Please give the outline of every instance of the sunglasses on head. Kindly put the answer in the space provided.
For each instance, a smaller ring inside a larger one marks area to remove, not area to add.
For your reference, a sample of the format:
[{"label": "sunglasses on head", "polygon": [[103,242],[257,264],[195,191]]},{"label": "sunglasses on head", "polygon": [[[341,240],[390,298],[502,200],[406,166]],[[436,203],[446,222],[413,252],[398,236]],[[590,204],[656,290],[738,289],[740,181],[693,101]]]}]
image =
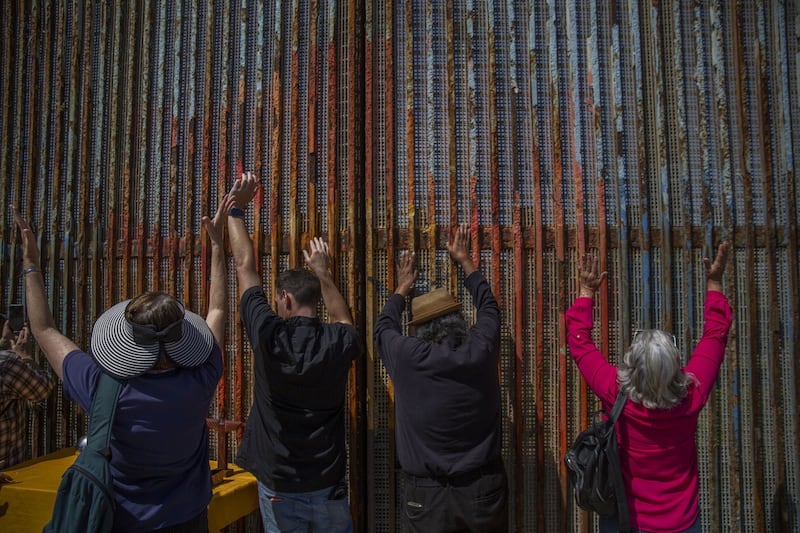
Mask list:
[{"label": "sunglasses on head", "polygon": [[[633,330],[632,341],[632,342],[636,339],[638,335],[644,331],[648,331],[645,329],[639,329],[637,328]],[[673,344],[677,347],[677,340],[675,335],[670,333],[670,335],[672,339]]]}]

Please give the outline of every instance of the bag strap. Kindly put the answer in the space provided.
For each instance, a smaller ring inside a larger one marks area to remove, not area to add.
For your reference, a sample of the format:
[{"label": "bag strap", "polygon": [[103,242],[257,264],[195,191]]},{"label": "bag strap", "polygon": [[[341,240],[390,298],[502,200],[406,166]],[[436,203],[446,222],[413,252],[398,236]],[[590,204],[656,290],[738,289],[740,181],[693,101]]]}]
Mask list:
[{"label": "bag strap", "polygon": [[624,484],[621,472],[621,466],[618,453],[618,446],[616,436],[615,425],[622,411],[627,399],[627,394],[620,390],[616,399],[609,418],[612,423],[610,439],[611,453],[607,455],[610,463],[618,511],[618,523],[620,532],[626,532],[630,531],[630,526],[627,501]]},{"label": "bag strap", "polygon": [[620,390],[610,413],[609,418],[613,425],[615,424],[621,414],[627,399],[627,394]]},{"label": "bag strap", "polygon": [[110,456],[110,440],[115,412],[121,386],[121,382],[102,372],[92,401],[86,447],[93,449],[108,457]]}]

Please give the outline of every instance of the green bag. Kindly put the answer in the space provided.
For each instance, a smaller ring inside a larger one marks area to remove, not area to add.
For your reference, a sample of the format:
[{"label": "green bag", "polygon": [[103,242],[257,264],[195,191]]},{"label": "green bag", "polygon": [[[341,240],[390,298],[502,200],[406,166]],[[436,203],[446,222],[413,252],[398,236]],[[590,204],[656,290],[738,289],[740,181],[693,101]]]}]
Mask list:
[{"label": "green bag", "polygon": [[87,443],[84,449],[69,468],[64,473],[58,490],[51,520],[44,528],[44,533],[106,533],[112,530],[115,503],[109,462],[110,458],[110,436],[121,383],[104,373],[100,377],[91,407]]}]

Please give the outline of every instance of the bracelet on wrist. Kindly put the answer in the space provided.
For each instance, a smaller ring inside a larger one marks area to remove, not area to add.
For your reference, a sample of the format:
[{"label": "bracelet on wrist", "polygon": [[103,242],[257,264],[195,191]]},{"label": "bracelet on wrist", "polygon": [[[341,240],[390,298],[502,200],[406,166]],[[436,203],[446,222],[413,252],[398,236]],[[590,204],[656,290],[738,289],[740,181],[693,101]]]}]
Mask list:
[{"label": "bracelet on wrist", "polygon": [[23,270],[23,276],[25,276],[30,273],[37,272],[41,272],[41,269],[37,267],[28,267]]}]

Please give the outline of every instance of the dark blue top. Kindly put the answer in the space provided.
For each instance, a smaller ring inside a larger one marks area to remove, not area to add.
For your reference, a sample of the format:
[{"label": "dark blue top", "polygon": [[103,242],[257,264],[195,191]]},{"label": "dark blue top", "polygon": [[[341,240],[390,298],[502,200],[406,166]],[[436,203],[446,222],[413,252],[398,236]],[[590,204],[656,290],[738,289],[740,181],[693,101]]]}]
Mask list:
[{"label": "dark blue top", "polygon": [[[114,532],[142,532],[182,523],[198,515],[209,503],[212,491],[208,453],[208,432],[205,421],[223,369],[220,349],[215,346],[209,360],[199,367],[190,369],[174,369],[158,373],[149,373],[123,382],[112,429],[110,463],[116,502]],[[75,349],[65,358],[63,369],[63,388],[68,397],[79,403],[88,412],[102,371],[86,353]]]},{"label": "dark blue top", "polygon": [[241,299],[240,314],[253,350],[254,384],[253,404],[249,414],[236,463],[250,472],[262,483],[276,491],[294,493],[314,491],[333,486],[344,477],[346,469],[345,426],[345,395],[351,360],[362,352],[357,332],[353,326],[341,323],[327,324],[317,318],[295,317],[283,320],[271,309],[261,286],[246,290]]},{"label": "dark blue top", "polygon": [[466,278],[465,285],[471,294],[478,316],[465,342],[456,347],[450,336],[437,344],[401,334],[401,316],[406,300],[396,293],[391,296],[377,319],[374,335],[381,358],[393,382],[395,393],[396,446],[401,468],[409,474],[426,477],[438,477],[468,472],[499,457],[501,448],[501,410],[498,368],[500,329],[500,310],[485,277],[478,270]]}]

